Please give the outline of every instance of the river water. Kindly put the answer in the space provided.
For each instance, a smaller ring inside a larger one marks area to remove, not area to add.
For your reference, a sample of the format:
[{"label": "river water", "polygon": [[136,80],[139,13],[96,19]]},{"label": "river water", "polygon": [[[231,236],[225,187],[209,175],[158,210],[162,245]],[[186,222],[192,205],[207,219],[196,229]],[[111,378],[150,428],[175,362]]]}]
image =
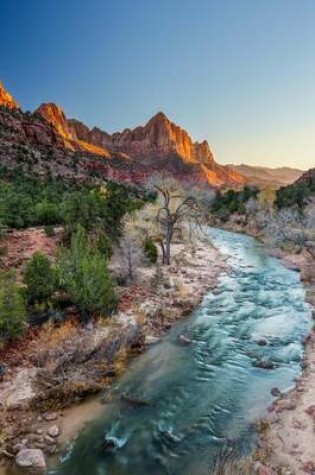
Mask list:
[{"label": "river water", "polygon": [[[253,424],[264,412],[272,400],[270,391],[274,386],[286,391],[294,385],[294,379],[300,374],[303,351],[301,342],[311,325],[309,306],[305,302],[305,294],[297,273],[284,267],[280,261],[266,255],[258,242],[250,237],[221,230],[208,229],[216,246],[229,257],[230,273],[221,275],[218,288],[206,296],[201,304],[188,319],[175,326],[168,336],[134,361],[126,373],[111,390],[112,402],[105,405],[101,416],[82,431],[61,458],[58,467],[48,473],[62,475],[209,475],[215,457],[226,447],[232,446],[242,455],[256,442]],[[193,342],[189,345],[180,344],[177,337],[183,334]]]}]

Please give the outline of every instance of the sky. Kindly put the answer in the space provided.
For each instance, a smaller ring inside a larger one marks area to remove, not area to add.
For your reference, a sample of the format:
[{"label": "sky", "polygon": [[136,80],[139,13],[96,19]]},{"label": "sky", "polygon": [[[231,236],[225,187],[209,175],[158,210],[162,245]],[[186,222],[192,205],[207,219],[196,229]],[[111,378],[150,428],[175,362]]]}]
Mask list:
[{"label": "sky", "polygon": [[164,111],[169,118],[186,129],[195,140],[207,139],[218,163],[242,163],[265,166],[288,166],[306,169],[315,166],[315,0],[0,0],[0,79],[23,109],[34,110],[41,102],[54,102],[61,105],[68,117],[75,117],[90,126],[96,125],[109,132],[143,124],[158,111]]}]

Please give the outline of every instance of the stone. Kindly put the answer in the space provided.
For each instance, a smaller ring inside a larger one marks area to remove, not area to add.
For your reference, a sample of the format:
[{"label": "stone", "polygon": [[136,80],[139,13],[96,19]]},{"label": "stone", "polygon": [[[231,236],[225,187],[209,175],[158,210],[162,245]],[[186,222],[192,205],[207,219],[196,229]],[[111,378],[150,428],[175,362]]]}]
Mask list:
[{"label": "stone", "polygon": [[313,475],[315,474],[315,464],[313,462],[309,461],[303,464],[303,471],[308,474]]},{"label": "stone", "polygon": [[160,341],[160,338],[155,336],[150,335],[146,335],[145,338],[145,345],[149,346],[157,343]]},{"label": "stone", "polygon": [[268,342],[266,341],[268,340],[263,339],[259,339],[257,342],[258,345],[261,346],[266,346]]},{"label": "stone", "polygon": [[184,344],[191,344],[192,342],[189,338],[185,337],[182,333],[178,338],[178,341]]},{"label": "stone", "polygon": [[40,449],[22,449],[17,455],[15,459],[17,466],[24,468],[44,469],[46,468],[46,464],[44,455],[42,450]]},{"label": "stone", "polygon": [[48,413],[44,413],[42,417],[47,421],[53,421],[57,419],[58,418],[58,414],[55,412],[46,412]]},{"label": "stone", "polygon": [[258,474],[256,475],[277,475],[275,474],[277,473],[267,466],[259,462],[256,462],[254,465],[254,472]]},{"label": "stone", "polygon": [[271,394],[276,397],[279,397],[281,395],[281,391],[278,389],[280,388],[274,387],[271,390]]},{"label": "stone", "polygon": [[55,438],[59,436],[60,432],[59,427],[56,425],[54,425],[50,427],[47,432],[49,436]]},{"label": "stone", "polygon": [[56,442],[55,438],[54,438],[49,435],[45,435],[44,440],[47,444],[52,445],[56,444]]},{"label": "stone", "polygon": [[269,370],[271,370],[275,368],[275,364],[269,361],[263,361],[259,360],[254,362],[253,361],[253,366],[257,367],[258,368]]}]

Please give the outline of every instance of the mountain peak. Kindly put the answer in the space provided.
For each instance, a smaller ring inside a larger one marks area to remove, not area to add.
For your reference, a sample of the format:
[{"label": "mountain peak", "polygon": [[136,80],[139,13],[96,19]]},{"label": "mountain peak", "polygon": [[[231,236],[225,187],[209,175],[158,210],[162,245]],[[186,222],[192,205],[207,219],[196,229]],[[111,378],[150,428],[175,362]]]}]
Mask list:
[{"label": "mountain peak", "polygon": [[46,103],[42,103],[36,111],[39,114],[55,128],[56,130],[63,138],[68,140],[73,138],[64,112],[62,108],[56,104],[51,102]]},{"label": "mountain peak", "polygon": [[151,124],[155,125],[165,123],[171,123],[170,119],[168,118],[164,112],[160,111],[159,111],[147,122],[147,126]]},{"label": "mountain peak", "polygon": [[0,106],[2,106],[6,107],[10,109],[16,109],[20,106],[18,104],[13,98],[6,90],[4,87],[2,82],[0,80]]}]

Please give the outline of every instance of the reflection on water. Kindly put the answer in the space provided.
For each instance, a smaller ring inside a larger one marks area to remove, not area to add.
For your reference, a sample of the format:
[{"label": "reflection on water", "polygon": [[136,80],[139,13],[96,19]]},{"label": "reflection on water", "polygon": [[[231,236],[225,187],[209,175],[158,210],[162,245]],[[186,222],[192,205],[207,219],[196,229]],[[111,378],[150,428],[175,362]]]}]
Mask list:
[{"label": "reflection on water", "polygon": [[[301,339],[310,327],[310,311],[304,300],[304,292],[297,273],[283,267],[279,261],[265,255],[257,241],[249,237],[211,228],[210,233],[216,245],[230,257],[231,272],[221,276],[218,291],[208,294],[203,302],[188,320],[176,326],[164,340],[136,360],[111,391],[114,400],[104,407],[103,415],[83,431],[52,473],[60,475],[130,475],[191,474],[202,475],[211,472],[211,464],[215,455],[227,444],[236,444],[240,451],[248,449],[253,441],[251,425],[263,412],[272,399],[270,391],[275,385],[283,390],[290,388],[299,371],[302,354]],[[183,346],[178,343],[178,335],[183,333],[194,342],[190,345]]]}]

